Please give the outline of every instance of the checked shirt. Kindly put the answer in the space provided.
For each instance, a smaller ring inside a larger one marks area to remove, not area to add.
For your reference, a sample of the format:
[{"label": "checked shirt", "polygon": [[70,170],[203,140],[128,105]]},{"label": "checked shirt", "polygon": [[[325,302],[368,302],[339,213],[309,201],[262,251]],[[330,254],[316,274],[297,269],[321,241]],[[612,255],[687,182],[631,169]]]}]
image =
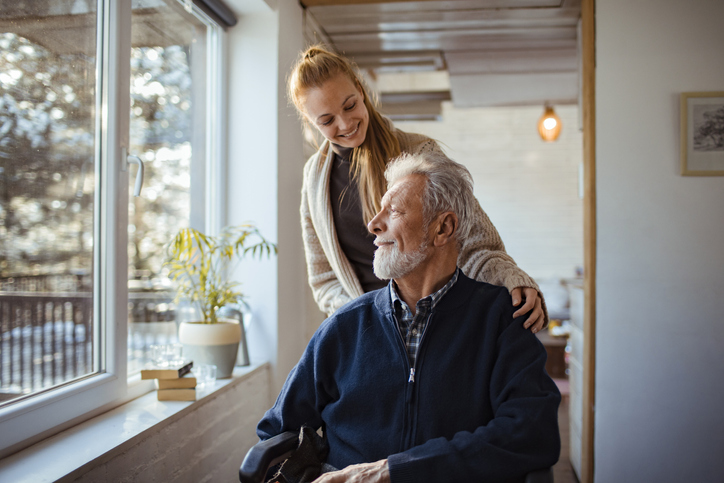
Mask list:
[{"label": "checked shirt", "polygon": [[410,373],[410,382],[414,382],[415,366],[419,345],[430,318],[432,311],[436,305],[449,290],[457,281],[460,268],[456,268],[456,271],[448,283],[436,292],[419,300],[416,305],[416,312],[414,316],[406,303],[398,296],[394,280],[391,280],[389,284],[396,322],[405,345],[411,370]]}]

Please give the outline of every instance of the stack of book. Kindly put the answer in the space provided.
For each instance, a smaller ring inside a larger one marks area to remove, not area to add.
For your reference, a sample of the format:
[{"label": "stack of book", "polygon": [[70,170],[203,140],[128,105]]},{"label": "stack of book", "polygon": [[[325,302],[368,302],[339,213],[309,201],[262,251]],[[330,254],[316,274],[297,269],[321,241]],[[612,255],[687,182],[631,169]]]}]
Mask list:
[{"label": "stack of book", "polygon": [[157,387],[157,398],[161,401],[192,401],[196,400],[196,388],[197,382],[196,378],[188,374],[193,366],[193,362],[188,361],[169,367],[148,368],[141,370],[141,378],[145,380],[155,379]]}]

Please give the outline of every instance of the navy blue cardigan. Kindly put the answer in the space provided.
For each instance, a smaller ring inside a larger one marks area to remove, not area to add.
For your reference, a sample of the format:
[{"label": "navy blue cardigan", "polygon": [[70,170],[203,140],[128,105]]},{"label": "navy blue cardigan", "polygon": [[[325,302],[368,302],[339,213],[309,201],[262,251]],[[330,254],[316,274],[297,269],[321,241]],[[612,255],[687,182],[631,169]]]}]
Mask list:
[{"label": "navy blue cardigan", "polygon": [[545,371],[546,352],[534,334],[522,327],[524,317],[513,320],[510,294],[503,288],[470,279],[461,274],[457,283],[435,307],[420,346],[414,381],[409,380],[410,369],[401,337],[393,319],[389,287],[366,294],[344,306],[322,324],[313,337],[296,367],[291,371],[276,402],[260,422],[256,431],[262,440],[288,430],[297,430],[303,425],[324,429],[331,449],[327,462],[337,468],[387,458],[392,482],[515,481],[531,470],[552,466],[558,460],[560,445],[557,417],[560,393]]}]

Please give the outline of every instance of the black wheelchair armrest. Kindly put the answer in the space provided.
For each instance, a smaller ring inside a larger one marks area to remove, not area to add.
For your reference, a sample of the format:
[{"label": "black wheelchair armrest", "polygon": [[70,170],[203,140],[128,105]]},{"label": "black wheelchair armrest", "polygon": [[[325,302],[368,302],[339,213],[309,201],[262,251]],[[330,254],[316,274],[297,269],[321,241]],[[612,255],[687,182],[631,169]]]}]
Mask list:
[{"label": "black wheelchair armrest", "polygon": [[299,433],[289,431],[275,436],[267,440],[259,442],[249,450],[244,459],[239,471],[240,483],[263,483],[269,468],[285,460],[293,451],[297,449],[299,442]]},{"label": "black wheelchair armrest", "polygon": [[[297,432],[288,431],[258,443],[249,450],[244,459],[239,471],[240,483],[264,483],[269,468],[284,461],[296,450],[299,444],[299,436]],[[552,468],[531,471],[526,475],[525,483],[554,483]]]},{"label": "black wheelchair armrest", "polygon": [[553,472],[551,467],[546,469],[536,470],[531,472],[526,475],[525,483],[553,483],[554,481]]}]

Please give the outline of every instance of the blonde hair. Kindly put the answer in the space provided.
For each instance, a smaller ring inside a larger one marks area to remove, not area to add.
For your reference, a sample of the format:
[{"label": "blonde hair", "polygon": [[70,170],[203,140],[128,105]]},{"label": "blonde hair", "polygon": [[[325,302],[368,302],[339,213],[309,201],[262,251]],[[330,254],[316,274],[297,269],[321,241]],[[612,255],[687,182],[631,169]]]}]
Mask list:
[{"label": "blonde hair", "polygon": [[288,82],[288,94],[302,118],[306,122],[303,109],[304,93],[310,89],[319,88],[328,80],[340,74],[346,75],[362,92],[364,104],[369,114],[369,124],[364,142],[351,153],[351,172],[357,184],[361,202],[364,222],[368,223],[381,208],[381,199],[386,190],[384,172],[388,162],[400,154],[399,143],[386,121],[376,109],[374,101],[370,99],[353,63],[344,57],[329,51],[320,45],[314,45],[303,52],[290,74]]}]

